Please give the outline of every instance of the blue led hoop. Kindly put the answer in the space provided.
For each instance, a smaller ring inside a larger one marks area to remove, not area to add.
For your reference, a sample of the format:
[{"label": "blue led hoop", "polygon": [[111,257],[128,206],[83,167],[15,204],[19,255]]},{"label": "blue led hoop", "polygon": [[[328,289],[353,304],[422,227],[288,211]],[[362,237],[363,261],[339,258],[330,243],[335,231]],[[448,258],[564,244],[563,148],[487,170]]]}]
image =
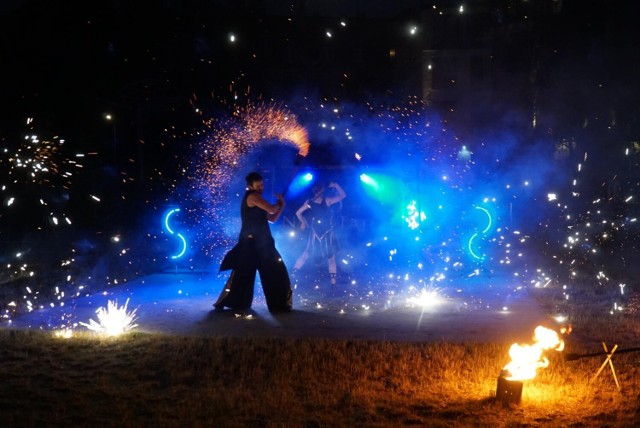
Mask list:
[{"label": "blue led hoop", "polygon": [[[474,208],[486,213],[488,222],[486,227],[482,230],[482,234],[486,234],[490,229],[492,225],[492,219],[491,215],[487,209],[478,206],[474,206]],[[469,252],[474,258],[480,260],[485,258],[476,254],[473,250],[472,246],[473,240],[478,236],[477,232],[472,235],[467,244]]]},{"label": "blue led hoop", "polygon": [[175,235],[179,238],[182,243],[182,249],[178,254],[171,256],[171,259],[177,259],[181,257],[186,253],[187,245],[185,237],[182,234],[174,232],[169,225],[169,219],[175,212],[180,212],[180,208],[175,208],[167,212],[164,219],[164,224],[165,228],[170,235]]}]

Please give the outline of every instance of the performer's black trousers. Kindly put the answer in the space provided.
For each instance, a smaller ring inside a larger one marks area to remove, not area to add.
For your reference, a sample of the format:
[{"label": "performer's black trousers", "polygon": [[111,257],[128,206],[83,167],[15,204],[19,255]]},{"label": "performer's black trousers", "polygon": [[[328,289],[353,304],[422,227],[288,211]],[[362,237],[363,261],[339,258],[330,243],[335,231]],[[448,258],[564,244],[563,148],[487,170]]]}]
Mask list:
[{"label": "performer's black trousers", "polygon": [[285,265],[273,242],[273,238],[269,237],[268,239],[245,239],[238,243],[240,251],[231,274],[214,306],[218,308],[227,307],[241,310],[250,308],[253,300],[256,271],[259,273],[267,305],[270,311],[289,311],[292,306],[292,293],[290,279]]}]

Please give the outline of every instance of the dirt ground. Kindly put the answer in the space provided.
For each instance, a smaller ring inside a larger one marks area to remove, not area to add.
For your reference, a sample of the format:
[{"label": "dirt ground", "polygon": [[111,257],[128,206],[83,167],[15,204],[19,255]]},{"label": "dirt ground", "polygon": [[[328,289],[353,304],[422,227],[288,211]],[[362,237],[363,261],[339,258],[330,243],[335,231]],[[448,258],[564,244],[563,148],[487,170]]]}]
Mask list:
[{"label": "dirt ground", "polygon": [[97,319],[95,311],[115,299],[121,307],[129,298],[128,309],[136,311],[136,331],[181,335],[301,338],[356,339],[419,342],[423,341],[474,342],[530,342],[535,326],[541,324],[552,325],[553,321],[543,313],[526,289],[499,275],[460,280],[460,286],[450,286],[440,290],[441,302],[424,307],[410,303],[396,293],[375,293],[349,283],[340,283],[334,287],[299,286],[294,291],[294,309],[291,313],[271,314],[267,311],[258,283],[252,311],[244,312],[229,310],[214,312],[212,306],[224,282],[224,278],[210,273],[162,273],[152,275],[67,303],[62,307],[40,309],[3,323],[4,327],[51,330],[66,325],[82,331],[87,328],[77,323]]}]

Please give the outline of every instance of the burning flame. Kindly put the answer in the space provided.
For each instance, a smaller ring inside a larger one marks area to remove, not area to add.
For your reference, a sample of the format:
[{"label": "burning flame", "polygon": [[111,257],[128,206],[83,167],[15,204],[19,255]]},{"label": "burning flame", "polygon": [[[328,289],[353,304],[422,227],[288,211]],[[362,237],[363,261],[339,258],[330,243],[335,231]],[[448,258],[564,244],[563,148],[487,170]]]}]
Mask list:
[{"label": "burning flame", "polygon": [[134,324],[136,309],[127,313],[127,307],[129,300],[128,298],[124,305],[119,308],[116,302],[109,300],[107,309],[100,307],[96,312],[98,319],[98,323],[91,318],[89,323],[79,322],[89,329],[97,332],[104,333],[109,336],[117,336],[136,327],[138,324]]},{"label": "burning flame", "polygon": [[510,347],[509,354],[512,360],[502,369],[509,374],[504,377],[508,380],[524,380],[533,379],[536,375],[537,368],[546,368],[549,364],[548,359],[543,356],[543,352],[550,349],[561,351],[564,349],[564,341],[560,339],[558,335],[554,330],[548,329],[542,326],[537,326],[534,332],[534,342],[532,345],[526,344],[522,345],[515,343]]}]

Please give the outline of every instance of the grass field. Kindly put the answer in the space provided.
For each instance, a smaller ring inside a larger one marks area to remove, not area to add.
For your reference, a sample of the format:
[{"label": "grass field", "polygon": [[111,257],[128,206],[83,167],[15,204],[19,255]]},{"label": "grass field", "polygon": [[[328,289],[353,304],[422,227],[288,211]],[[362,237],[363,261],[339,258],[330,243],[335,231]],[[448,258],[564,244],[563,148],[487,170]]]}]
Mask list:
[{"label": "grass field", "polygon": [[[592,378],[605,358],[592,358],[565,362],[561,353],[550,354],[550,367],[541,370],[535,379],[525,382],[521,404],[506,407],[495,400],[497,377],[503,365],[508,362],[508,344],[401,343],[362,341],[254,339],[164,336],[133,333],[117,338],[102,338],[90,333],[77,333],[70,339],[54,338],[51,333],[17,330],[0,330],[0,425],[4,427],[42,426],[177,426],[321,427],[326,426],[585,426],[632,426],[640,424],[640,354],[626,353],[613,357],[622,391],[618,391],[608,368],[596,380]],[[637,328],[637,322],[632,320],[617,323],[605,320],[599,328],[611,332]],[[595,351],[574,343],[566,352]]]}]

